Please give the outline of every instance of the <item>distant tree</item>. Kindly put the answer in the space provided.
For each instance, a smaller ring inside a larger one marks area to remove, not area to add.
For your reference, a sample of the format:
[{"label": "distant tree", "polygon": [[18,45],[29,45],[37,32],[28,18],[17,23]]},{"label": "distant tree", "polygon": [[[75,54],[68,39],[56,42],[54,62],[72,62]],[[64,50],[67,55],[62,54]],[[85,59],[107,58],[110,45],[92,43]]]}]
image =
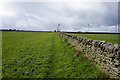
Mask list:
[{"label": "distant tree", "polygon": [[13,29],[13,31],[16,31],[16,29]]},{"label": "distant tree", "polygon": [[56,32],[56,30],[53,31]]},{"label": "distant tree", "polygon": [[9,29],[9,31],[12,31],[12,29]]},{"label": "distant tree", "polygon": [[80,32],[82,31],[77,31]]}]

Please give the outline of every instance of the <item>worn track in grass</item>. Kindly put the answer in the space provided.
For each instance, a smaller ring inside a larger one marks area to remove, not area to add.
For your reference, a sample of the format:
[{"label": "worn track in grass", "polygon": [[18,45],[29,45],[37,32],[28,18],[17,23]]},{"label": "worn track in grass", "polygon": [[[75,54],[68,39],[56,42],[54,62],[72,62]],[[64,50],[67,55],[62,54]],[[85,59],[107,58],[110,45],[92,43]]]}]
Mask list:
[{"label": "worn track in grass", "polygon": [[2,37],[3,42],[2,43],[2,70],[3,78],[102,78],[104,77],[104,73],[103,73],[91,63],[88,59],[84,57],[82,53],[80,53],[78,57],[74,57],[76,56],[78,52],[74,50],[74,48],[67,43],[58,33],[36,32],[3,32]]}]

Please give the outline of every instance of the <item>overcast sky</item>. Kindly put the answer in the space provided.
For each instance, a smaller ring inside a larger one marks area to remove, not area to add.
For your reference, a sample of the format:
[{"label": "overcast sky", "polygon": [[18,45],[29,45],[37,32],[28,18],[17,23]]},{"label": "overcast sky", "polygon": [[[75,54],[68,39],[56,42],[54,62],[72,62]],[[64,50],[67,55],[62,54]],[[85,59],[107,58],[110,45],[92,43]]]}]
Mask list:
[{"label": "overcast sky", "polygon": [[117,31],[115,27],[118,23],[118,3],[116,2],[8,2],[3,5],[2,4],[2,9],[0,9],[0,15],[1,21],[0,25],[5,29],[14,29],[33,30],[56,30],[56,29],[59,23],[60,25],[61,23],[60,30],[69,31],[88,31],[88,23],[90,27],[90,31],[102,31],[115,32]]}]

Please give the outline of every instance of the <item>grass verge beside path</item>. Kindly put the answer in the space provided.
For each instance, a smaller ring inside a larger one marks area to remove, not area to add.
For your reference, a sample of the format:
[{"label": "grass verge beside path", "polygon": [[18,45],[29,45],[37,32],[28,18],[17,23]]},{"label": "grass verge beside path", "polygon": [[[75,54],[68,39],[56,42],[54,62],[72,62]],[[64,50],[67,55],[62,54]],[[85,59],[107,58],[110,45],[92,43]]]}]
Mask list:
[{"label": "grass verge beside path", "polygon": [[102,78],[104,77],[104,73],[103,73],[96,67],[86,58],[85,58],[81,52],[79,55],[79,57],[74,57],[76,56],[78,52],[71,46],[57,33],[53,33],[35,32],[3,32],[2,38],[3,42],[2,49],[2,68],[3,70],[2,75],[3,73],[3,78]]},{"label": "grass verge beside path", "polygon": [[48,76],[51,78],[51,77],[56,78],[102,78],[104,77],[104,73],[103,73],[91,63],[88,59],[84,57],[82,53],[79,54],[79,57],[75,57],[77,54],[78,53],[72,46],[68,45],[68,43],[59,35],[57,34],[53,34],[55,35],[54,42],[54,49],[55,51],[53,57],[54,55],[53,60],[53,62],[51,62],[52,66],[50,70],[51,72],[52,73]]}]

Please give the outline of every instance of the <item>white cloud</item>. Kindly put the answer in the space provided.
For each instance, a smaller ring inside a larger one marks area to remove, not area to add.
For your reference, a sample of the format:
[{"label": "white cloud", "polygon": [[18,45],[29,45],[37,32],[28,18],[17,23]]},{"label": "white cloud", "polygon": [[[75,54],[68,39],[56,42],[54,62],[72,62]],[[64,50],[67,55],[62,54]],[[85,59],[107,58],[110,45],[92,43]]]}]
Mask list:
[{"label": "white cloud", "polygon": [[12,17],[17,15],[15,13],[9,5],[9,3],[4,2],[0,2],[0,17]]}]

